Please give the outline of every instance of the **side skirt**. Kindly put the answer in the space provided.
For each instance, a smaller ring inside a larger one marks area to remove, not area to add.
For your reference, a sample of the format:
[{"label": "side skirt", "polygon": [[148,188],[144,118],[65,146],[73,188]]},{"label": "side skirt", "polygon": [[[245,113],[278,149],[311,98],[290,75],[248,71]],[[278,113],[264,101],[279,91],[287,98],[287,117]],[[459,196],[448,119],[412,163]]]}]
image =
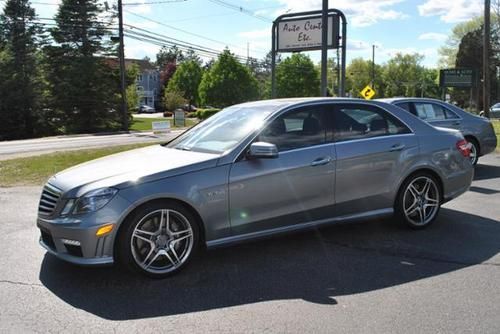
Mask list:
[{"label": "side skirt", "polygon": [[274,235],[288,233],[312,228],[316,227],[338,223],[353,222],[364,220],[387,217],[392,216],[394,212],[393,208],[387,208],[385,209],[381,209],[360,213],[318,220],[305,223],[298,224],[282,227],[265,230],[233,236],[207,241],[206,244],[207,248],[214,248],[239,243],[244,241],[269,237]]}]

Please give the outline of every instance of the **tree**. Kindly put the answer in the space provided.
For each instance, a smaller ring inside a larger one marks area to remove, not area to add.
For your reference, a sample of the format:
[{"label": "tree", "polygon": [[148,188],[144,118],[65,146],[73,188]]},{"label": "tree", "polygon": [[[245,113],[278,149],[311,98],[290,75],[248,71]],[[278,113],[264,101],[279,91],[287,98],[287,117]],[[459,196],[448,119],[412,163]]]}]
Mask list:
[{"label": "tree", "polygon": [[[458,68],[470,68],[476,70],[479,79],[483,77],[483,30],[482,27],[474,31],[467,33],[461,40],[457,54],[455,66]],[[500,54],[495,50],[500,50],[499,43],[500,36],[497,35],[497,40],[493,39],[489,56],[490,58],[490,71],[491,89],[490,91],[491,101],[495,101],[499,99],[497,86],[499,81],[497,77],[497,67],[500,67]],[[467,106],[472,108],[469,101],[471,100],[471,92],[457,89],[454,89],[451,94],[453,100],[462,106]],[[482,95],[483,87],[477,79],[477,86],[472,88],[472,97],[479,97],[479,106],[475,106],[480,110],[484,110]]]},{"label": "tree", "polygon": [[185,61],[179,65],[175,73],[171,79],[168,84],[167,91],[176,91],[181,92],[185,99],[188,100],[189,105],[193,104],[198,102],[198,88],[201,81],[202,75],[202,69],[200,65],[194,60]]},{"label": "tree", "polygon": [[313,63],[309,57],[303,54],[296,53],[280,62],[276,69],[276,91],[278,97],[298,97],[319,96],[320,92],[320,87],[319,74]]},{"label": "tree", "polygon": [[41,41],[40,36],[43,30],[36,22],[36,15],[28,0],[10,0],[5,5],[4,12],[0,17],[0,109],[0,139],[10,139],[32,137],[36,134],[37,112],[41,109],[42,91],[42,82],[39,69],[40,65],[37,48]]},{"label": "tree", "polygon": [[137,110],[139,106],[140,98],[137,88],[136,79],[140,71],[140,69],[138,65],[134,63],[126,69],[126,80],[127,86],[126,90],[127,104],[127,109],[132,112]]},{"label": "tree", "polygon": [[172,63],[175,64],[184,60],[184,55],[182,51],[175,45],[174,45],[170,47],[163,46],[160,50],[156,55],[156,65],[160,68],[165,68],[167,65]]},{"label": "tree", "polygon": [[204,73],[199,88],[199,94],[202,105],[213,105],[219,107],[224,107],[258,98],[258,84],[256,80],[251,74],[248,68],[239,62],[233,54],[226,48],[218,57],[217,61],[212,65],[210,69]]},{"label": "tree", "polygon": [[48,75],[52,97],[51,105],[55,110],[59,111],[64,125],[67,132],[93,132],[116,129],[120,127],[119,106],[119,99],[120,95],[118,69],[111,67],[104,56],[115,53],[115,49],[111,45],[104,42],[104,37],[110,33],[103,21],[102,14],[103,10],[96,0],[63,0],[55,17],[56,27],[50,30],[55,43],[45,48],[48,55]]},{"label": "tree", "polygon": [[[362,89],[371,83],[372,79],[372,62],[359,58],[354,58],[346,69],[346,91],[349,92],[352,97],[359,97]],[[375,81],[373,87],[376,93],[375,99],[376,98],[384,97],[385,83],[382,76],[383,67],[379,65],[375,65]]]},{"label": "tree", "polygon": [[457,24],[452,30],[452,32],[445,43],[438,51],[441,57],[439,61],[441,67],[454,68],[459,45],[463,37],[468,33],[479,29],[483,25],[484,19],[483,17],[475,17],[468,21]]},{"label": "tree", "polygon": [[418,54],[403,54],[399,53],[392,57],[388,62],[383,71],[383,79],[386,85],[385,92],[385,96],[391,97],[396,96],[418,96],[418,89],[422,84],[424,68],[420,64],[423,59],[423,56]]}]

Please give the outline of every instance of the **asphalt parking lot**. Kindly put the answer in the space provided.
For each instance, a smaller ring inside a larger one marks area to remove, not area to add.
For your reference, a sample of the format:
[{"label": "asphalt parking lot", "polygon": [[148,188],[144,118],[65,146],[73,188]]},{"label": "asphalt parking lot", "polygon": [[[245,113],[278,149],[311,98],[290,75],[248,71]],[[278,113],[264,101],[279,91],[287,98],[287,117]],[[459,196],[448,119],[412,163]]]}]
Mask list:
[{"label": "asphalt parking lot", "polygon": [[500,154],[482,158],[470,191],[444,206],[436,223],[424,231],[411,231],[390,220],[384,220],[334,226],[206,252],[177,276],[164,280],[152,280],[131,275],[116,268],[81,268],[64,263],[47,255],[39,246],[35,220],[40,187],[0,188],[0,267],[0,333],[55,332],[114,332],[231,333],[235,332],[322,333],[500,333]]}]

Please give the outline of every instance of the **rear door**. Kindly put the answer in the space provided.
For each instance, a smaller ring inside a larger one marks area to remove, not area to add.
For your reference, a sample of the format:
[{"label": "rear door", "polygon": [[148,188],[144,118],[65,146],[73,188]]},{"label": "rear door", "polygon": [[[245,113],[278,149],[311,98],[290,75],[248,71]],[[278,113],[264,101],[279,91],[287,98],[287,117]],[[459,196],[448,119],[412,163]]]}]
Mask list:
[{"label": "rear door", "polygon": [[449,109],[442,105],[438,103],[432,102],[418,102],[413,102],[414,108],[418,117],[434,126],[450,128],[460,130],[462,129],[462,120],[459,116]]},{"label": "rear door", "polygon": [[375,106],[361,103],[338,104],[334,108],[334,136],[337,156],[335,194],[337,215],[345,215],[393,207],[395,184],[402,172],[407,167],[408,155],[418,154],[418,142],[416,137],[408,127],[387,111]]}]

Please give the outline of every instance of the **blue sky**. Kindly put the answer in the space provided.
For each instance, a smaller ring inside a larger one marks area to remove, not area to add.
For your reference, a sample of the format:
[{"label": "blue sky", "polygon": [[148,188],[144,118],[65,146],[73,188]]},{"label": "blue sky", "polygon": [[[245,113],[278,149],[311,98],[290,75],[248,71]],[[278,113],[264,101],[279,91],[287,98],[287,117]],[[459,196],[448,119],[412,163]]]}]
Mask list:
[{"label": "blue sky", "polygon": [[[437,48],[443,44],[454,25],[481,13],[483,4],[483,0],[379,0],[375,1],[357,0],[329,0],[330,7],[343,10],[348,19],[348,60],[356,57],[371,58],[371,45],[376,44],[376,63],[385,61],[397,52],[418,53],[425,55],[424,65],[434,67],[438,60]],[[287,12],[321,9],[322,0],[224,0],[224,2],[243,7],[256,16],[248,15],[208,0],[186,0],[180,2],[156,4],[144,4],[136,6],[125,6],[125,23],[163,35],[214,49],[221,50],[226,46],[239,55],[246,56],[248,43],[250,56],[260,58],[271,48],[271,21],[278,15]],[[125,43],[127,57],[140,58],[147,56],[154,59],[159,47],[143,42],[133,40],[126,38]],[[57,8],[46,3],[57,4],[59,0],[44,0],[45,4],[34,4],[40,17],[51,17]],[[124,3],[137,2],[143,3],[163,0],[123,0]],[[319,52],[309,53],[315,62],[319,60]],[[146,20],[144,16],[165,25]]]}]

